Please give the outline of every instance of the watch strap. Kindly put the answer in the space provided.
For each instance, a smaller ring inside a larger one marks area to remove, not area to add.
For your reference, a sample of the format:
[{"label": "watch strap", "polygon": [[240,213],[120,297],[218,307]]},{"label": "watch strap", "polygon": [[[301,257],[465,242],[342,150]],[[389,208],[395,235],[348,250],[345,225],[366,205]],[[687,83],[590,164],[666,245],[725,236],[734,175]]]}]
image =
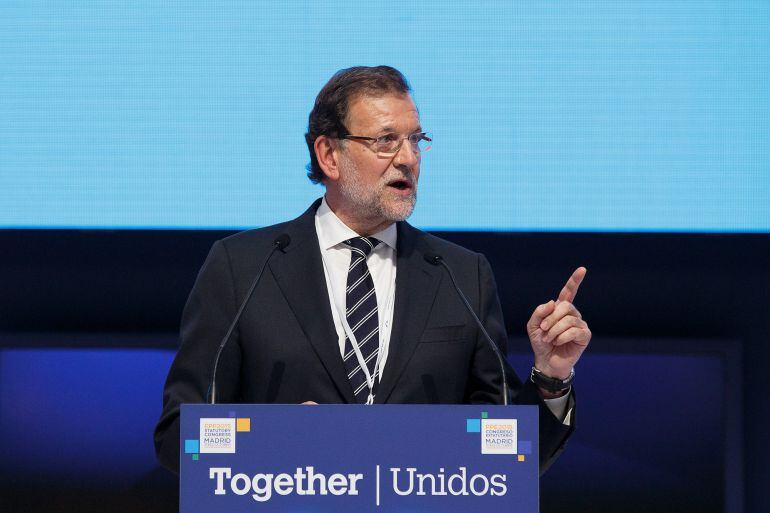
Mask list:
[{"label": "watch strap", "polygon": [[548,376],[538,369],[533,366],[531,371],[530,378],[533,383],[539,387],[550,392],[555,393],[561,392],[570,388],[574,379],[575,374],[574,369],[572,369],[569,376],[565,379],[554,378]]}]

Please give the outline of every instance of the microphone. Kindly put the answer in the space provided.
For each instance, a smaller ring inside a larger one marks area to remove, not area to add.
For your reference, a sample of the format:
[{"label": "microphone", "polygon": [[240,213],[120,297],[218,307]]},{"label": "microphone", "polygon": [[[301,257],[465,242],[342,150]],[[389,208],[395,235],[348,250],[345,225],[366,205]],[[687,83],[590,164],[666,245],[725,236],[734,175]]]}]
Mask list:
[{"label": "microphone", "polygon": [[508,389],[504,363],[503,358],[497,346],[491,338],[469,303],[468,299],[458,286],[454,274],[451,269],[446,263],[441,255],[433,253],[426,253],[423,258],[432,265],[439,266],[443,266],[446,270],[457,293],[468,311],[471,315],[498,359],[501,371],[502,379],[502,387],[503,405],[508,406]]},{"label": "microphone", "polygon": [[291,241],[290,236],[284,233],[278,236],[273,242],[271,250],[264,260],[260,269],[252,283],[234,318],[221,342],[217,351],[213,367],[211,382],[209,388],[209,404],[216,404],[216,374],[220,357],[223,350],[230,338],[240,318],[258,283],[269,260],[276,250],[284,251]]}]

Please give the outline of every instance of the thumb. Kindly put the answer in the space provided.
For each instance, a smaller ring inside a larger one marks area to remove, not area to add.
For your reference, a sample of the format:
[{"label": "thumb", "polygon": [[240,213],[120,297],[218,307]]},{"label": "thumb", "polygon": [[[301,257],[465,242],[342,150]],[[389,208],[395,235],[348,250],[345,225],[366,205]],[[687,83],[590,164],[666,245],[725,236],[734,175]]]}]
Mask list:
[{"label": "thumb", "polygon": [[552,313],[555,308],[556,304],[552,299],[548,303],[542,304],[537,307],[534,311],[530,319],[527,324],[527,331],[530,332],[534,331],[539,328],[541,323],[544,318]]}]

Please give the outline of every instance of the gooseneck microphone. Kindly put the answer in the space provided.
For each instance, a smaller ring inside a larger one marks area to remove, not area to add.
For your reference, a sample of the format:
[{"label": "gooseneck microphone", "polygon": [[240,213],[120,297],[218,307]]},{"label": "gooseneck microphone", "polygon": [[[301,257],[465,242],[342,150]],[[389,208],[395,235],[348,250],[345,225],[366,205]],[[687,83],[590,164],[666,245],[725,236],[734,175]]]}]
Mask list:
[{"label": "gooseneck microphone", "polygon": [[508,406],[508,389],[504,363],[503,358],[497,346],[491,338],[483,325],[469,303],[468,299],[458,286],[454,274],[451,269],[446,263],[441,255],[433,253],[425,253],[424,258],[428,263],[438,266],[443,266],[446,270],[457,293],[461,300],[483,334],[488,343],[494,352],[499,362],[502,379],[502,395],[503,399],[502,404]]},{"label": "gooseneck microphone", "polygon": [[213,367],[211,382],[209,388],[209,404],[216,404],[216,374],[220,357],[223,350],[230,338],[239,320],[259,281],[268,262],[276,250],[284,251],[291,241],[290,236],[284,233],[278,236],[273,242],[271,250],[263,262],[259,271],[251,284],[249,289],[225,335],[222,340],[217,351]]}]

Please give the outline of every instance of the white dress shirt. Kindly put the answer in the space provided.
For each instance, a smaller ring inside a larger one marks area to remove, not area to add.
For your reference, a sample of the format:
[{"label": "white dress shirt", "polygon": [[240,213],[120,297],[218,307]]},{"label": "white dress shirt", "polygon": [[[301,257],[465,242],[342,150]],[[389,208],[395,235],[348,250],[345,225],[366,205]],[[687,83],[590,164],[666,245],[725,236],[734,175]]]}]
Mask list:
[{"label": "white dress shirt", "polygon": [[[326,284],[341,355],[345,354],[345,330],[341,320],[345,313],[347,278],[351,257],[351,250],[343,241],[360,236],[340,220],[329,207],[324,196],[315,216],[315,226],[322,257]],[[379,374],[380,380],[386,363],[393,320],[393,307],[395,298],[397,229],[395,223],[371,236],[381,241],[367,257],[367,263],[374,285],[377,301],[379,321],[379,349],[380,355]],[[565,415],[570,394],[554,399],[546,399],[545,403],[558,419],[563,419],[564,424],[569,425],[570,415]]]}]

